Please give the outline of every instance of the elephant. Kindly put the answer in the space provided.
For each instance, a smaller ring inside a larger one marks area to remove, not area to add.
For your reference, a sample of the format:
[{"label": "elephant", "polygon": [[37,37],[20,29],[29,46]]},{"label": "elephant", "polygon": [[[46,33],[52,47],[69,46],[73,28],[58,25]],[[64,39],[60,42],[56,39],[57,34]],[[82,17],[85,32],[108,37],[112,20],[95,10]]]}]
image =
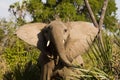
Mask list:
[{"label": "elephant", "polygon": [[50,36],[50,40],[48,40],[50,43],[51,41],[57,51],[58,54],[60,58],[66,65],[67,66],[74,66],[74,64],[72,64],[72,63],[76,57],[77,57],[83,53],[89,48],[88,41],[90,45],[91,44],[98,32],[98,29],[93,26],[93,24],[86,22],[79,21],[77,22],[72,22],[64,23],[60,21],[52,21],[51,23],[47,25],[47,29],[48,27],[47,31]]},{"label": "elephant", "polygon": [[83,64],[83,60],[81,56],[89,47],[88,43],[89,41],[89,44],[92,44],[92,42],[98,33],[98,29],[94,27],[93,23],[80,21],[72,22],[67,22],[65,23],[61,21],[55,20],[56,21],[52,21],[48,24],[42,23],[32,23],[24,25],[17,30],[16,33],[18,37],[28,43],[28,44],[36,46],[41,52],[40,56],[38,60],[38,64],[40,64],[41,70],[41,79],[39,80],[51,80],[51,78],[58,75],[58,73],[60,77],[64,77],[66,80],[68,76],[68,74],[64,73],[67,71],[68,73],[73,71],[72,70],[71,67],[74,67],[78,65],[82,65]]}]

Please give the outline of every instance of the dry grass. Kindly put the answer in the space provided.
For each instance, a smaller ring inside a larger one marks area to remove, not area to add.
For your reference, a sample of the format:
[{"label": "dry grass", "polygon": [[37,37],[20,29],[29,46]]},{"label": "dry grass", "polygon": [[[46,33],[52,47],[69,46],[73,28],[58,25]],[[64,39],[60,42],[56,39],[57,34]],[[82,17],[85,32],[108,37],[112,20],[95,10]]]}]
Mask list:
[{"label": "dry grass", "polygon": [[0,80],[4,79],[3,78],[3,74],[5,74],[5,73],[8,69],[8,64],[7,66],[6,61],[4,57],[4,56],[0,55]]}]

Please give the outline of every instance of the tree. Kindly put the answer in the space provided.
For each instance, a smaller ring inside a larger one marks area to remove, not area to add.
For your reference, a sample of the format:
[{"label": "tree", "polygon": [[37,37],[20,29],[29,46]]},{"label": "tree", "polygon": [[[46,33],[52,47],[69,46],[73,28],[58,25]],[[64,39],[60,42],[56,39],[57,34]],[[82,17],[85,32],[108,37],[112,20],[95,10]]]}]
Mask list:
[{"label": "tree", "polygon": [[[22,6],[23,4],[26,8],[26,11],[29,12],[32,17],[33,21],[31,22],[43,22],[47,23],[51,21],[56,19],[56,15],[60,17],[63,21],[80,21],[80,20],[84,21],[88,21],[92,22],[90,18],[90,16],[87,10],[87,8],[86,8],[83,0],[56,0],[58,1],[54,0],[47,0],[47,2],[46,3],[42,3],[41,0],[31,0],[27,1],[23,1]],[[116,10],[117,10],[115,2],[115,0],[110,0],[108,4],[108,6],[105,17],[104,24],[106,29],[115,30],[116,27],[114,27],[116,22],[117,22],[117,19],[115,18],[116,14]],[[92,1],[94,0],[89,0],[89,2],[94,14],[95,14],[95,17],[97,20],[98,21],[100,17],[101,13],[101,9],[103,4],[102,4],[104,0],[96,0]],[[27,5],[24,5],[25,4]],[[16,6],[17,8],[17,5]]]},{"label": "tree", "polygon": [[27,4],[26,6],[26,1],[23,1],[21,6],[19,2],[15,2],[15,3],[9,6],[9,10],[8,11],[12,14],[13,14],[18,25],[21,25],[25,23],[26,21],[25,20],[26,12],[26,8]]}]

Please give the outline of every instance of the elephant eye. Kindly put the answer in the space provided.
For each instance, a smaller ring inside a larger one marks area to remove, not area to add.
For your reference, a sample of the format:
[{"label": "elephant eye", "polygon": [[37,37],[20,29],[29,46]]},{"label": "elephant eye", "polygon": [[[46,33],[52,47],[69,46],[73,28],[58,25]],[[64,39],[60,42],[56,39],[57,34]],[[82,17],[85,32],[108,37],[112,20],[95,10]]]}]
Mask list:
[{"label": "elephant eye", "polygon": [[67,32],[67,29],[64,29],[64,32]]}]

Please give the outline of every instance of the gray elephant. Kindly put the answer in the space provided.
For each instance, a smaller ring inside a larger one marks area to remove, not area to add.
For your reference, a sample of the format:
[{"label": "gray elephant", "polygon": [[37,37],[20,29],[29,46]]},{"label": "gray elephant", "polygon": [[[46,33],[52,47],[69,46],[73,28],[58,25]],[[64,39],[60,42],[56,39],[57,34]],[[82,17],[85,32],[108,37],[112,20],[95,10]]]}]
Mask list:
[{"label": "gray elephant", "polygon": [[76,58],[83,53],[89,48],[88,41],[91,44],[95,37],[98,32],[98,29],[93,26],[93,24],[86,22],[79,22],[81,21],[76,22],[72,22],[64,23],[60,21],[52,21],[48,26],[47,24],[47,28],[50,28],[46,30],[49,30],[47,31],[50,36],[50,40],[48,40],[48,42],[52,42],[52,43],[55,47],[55,48],[57,51],[60,58],[66,65],[67,66],[74,66],[74,64],[73,63],[75,58]]},{"label": "gray elephant", "polygon": [[98,32],[98,29],[94,27],[92,23],[79,21],[77,22],[70,22],[64,23],[60,21],[53,21],[49,24],[39,23],[34,23],[25,25],[19,28],[16,33],[18,37],[25,41],[26,42],[30,44],[38,47],[41,51],[42,52],[39,58],[39,63],[42,71],[41,77],[42,75],[41,80],[50,80],[52,76],[53,77],[59,75],[60,77],[64,77],[64,79],[67,79],[68,75],[67,73],[66,75],[66,71],[68,72],[72,72],[72,69],[69,67],[71,67],[83,64],[83,61],[81,55],[83,53],[89,48],[88,41],[90,45],[91,44]]}]

